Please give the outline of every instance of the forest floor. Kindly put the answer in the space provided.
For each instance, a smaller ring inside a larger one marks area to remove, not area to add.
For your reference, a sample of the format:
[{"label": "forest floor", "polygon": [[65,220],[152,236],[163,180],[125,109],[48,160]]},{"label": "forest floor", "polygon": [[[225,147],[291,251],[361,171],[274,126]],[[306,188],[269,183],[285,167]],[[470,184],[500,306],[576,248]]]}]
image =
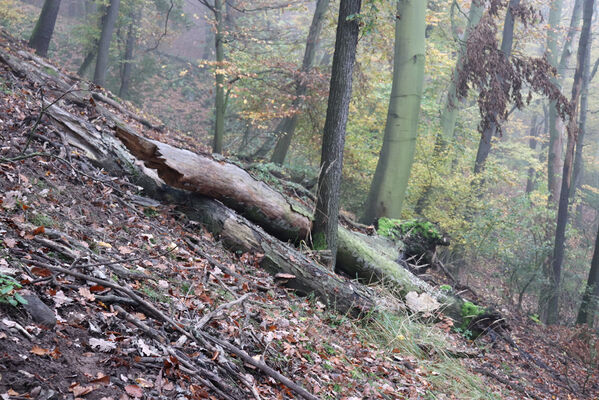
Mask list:
[{"label": "forest floor", "polygon": [[[258,267],[261,254],[237,254],[228,251],[202,227],[178,213],[176,207],[144,198],[126,177],[112,177],[63,142],[60,129],[41,113],[41,86],[16,75],[0,59],[0,300],[16,294],[2,289],[18,286],[8,279],[13,276],[22,287],[16,292],[30,300],[28,306],[0,304],[0,399],[47,399],[70,398],[101,399],[152,398],[172,399],[233,398],[281,399],[299,397],[276,377],[233,354],[227,346],[202,342],[204,332],[233,345],[261,363],[265,363],[319,398],[368,399],[599,399],[597,336],[581,329],[547,326],[508,312],[511,329],[505,339],[488,335],[473,341],[455,332],[447,320],[419,321],[415,315],[357,320],[336,313],[311,297],[299,297],[282,285],[285,277],[273,277]],[[111,129],[90,103],[87,107],[61,102],[61,106],[89,120],[98,130],[110,135]],[[177,132],[148,130],[125,115],[119,115],[145,135],[179,146],[191,147],[177,139]],[[26,47],[4,34],[0,35],[0,47],[16,56]],[[45,99],[57,95],[44,86]],[[203,332],[197,336],[189,334],[191,328]]]}]

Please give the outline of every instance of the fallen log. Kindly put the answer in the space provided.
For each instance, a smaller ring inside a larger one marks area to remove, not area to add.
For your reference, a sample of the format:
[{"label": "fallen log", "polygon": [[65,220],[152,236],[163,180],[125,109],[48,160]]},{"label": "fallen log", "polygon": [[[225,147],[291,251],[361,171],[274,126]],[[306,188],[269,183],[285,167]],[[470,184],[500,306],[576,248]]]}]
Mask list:
[{"label": "fallen log", "polygon": [[[286,274],[287,286],[305,294],[314,293],[321,301],[342,313],[358,316],[375,312],[377,308],[376,296],[373,291],[364,286],[337,275],[311,260],[292,246],[272,236],[256,225],[218,201],[175,187],[177,186],[188,187],[184,179],[176,185],[171,186],[164,184],[163,176],[171,182],[174,178],[164,164],[157,165],[142,161],[133,156],[125,145],[135,143],[134,151],[142,158],[156,151],[163,151],[167,158],[171,150],[167,145],[152,141],[137,140],[137,135],[128,127],[123,124],[117,128],[117,133],[123,140],[96,130],[90,123],[53,104],[46,112],[61,130],[69,144],[85,154],[93,163],[110,171],[114,174],[128,175],[152,197],[177,203],[189,218],[201,222],[212,232],[220,237],[228,248],[234,250],[259,252],[264,255],[260,264],[272,274]],[[219,162],[209,159],[206,164],[221,166]],[[180,150],[193,159],[193,153]],[[233,168],[232,164],[223,163],[229,169]],[[158,171],[150,167],[158,167]]]},{"label": "fallen log", "polygon": [[[358,285],[339,278],[278,239],[296,242],[307,238],[311,227],[310,214],[277,191],[257,180],[235,164],[207,155],[198,154],[143,137],[106,108],[101,109],[101,114],[106,117],[115,132],[99,132],[92,124],[56,105],[48,106],[46,112],[64,133],[68,143],[79,149],[97,165],[115,174],[128,175],[152,197],[187,205],[204,212],[195,216],[222,235],[224,241],[232,247],[264,253],[263,265],[272,271],[284,272],[296,276],[288,282],[302,292],[313,292],[329,304],[336,304],[339,310],[353,310],[370,311],[375,303],[367,290],[357,290]],[[337,270],[366,282],[390,282],[401,298],[409,292],[425,293],[445,308],[447,314],[460,322],[462,299],[433,288],[401,266],[397,251],[386,239],[355,233],[340,227]],[[37,82],[60,80],[46,73],[32,60],[25,62],[0,51],[0,62],[5,62],[13,70]],[[67,98],[79,106],[99,108],[75,94]],[[232,208],[246,219],[227,209]],[[57,87],[69,86],[65,81]],[[220,200],[225,206],[208,198]]]}]

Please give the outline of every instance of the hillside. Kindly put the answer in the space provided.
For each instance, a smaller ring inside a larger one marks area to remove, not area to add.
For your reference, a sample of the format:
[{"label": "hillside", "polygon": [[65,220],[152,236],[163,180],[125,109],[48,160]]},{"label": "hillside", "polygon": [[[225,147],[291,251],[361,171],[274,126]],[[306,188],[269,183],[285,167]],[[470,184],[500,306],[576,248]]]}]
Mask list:
[{"label": "hillside", "polygon": [[[82,152],[67,143],[63,126],[47,116],[45,106],[54,101],[70,113],[86,120],[103,136],[112,136],[116,126],[97,111],[91,84],[78,82],[78,93],[90,100],[78,105],[62,98],[66,92],[55,84],[58,76],[72,74],[32,55],[23,45],[2,31],[0,48],[23,63],[45,71],[48,78],[40,82],[18,72],[0,57],[0,285],[1,300],[28,299],[28,305],[0,304],[0,394],[4,398],[107,398],[219,398],[232,399],[326,398],[493,399],[593,399],[599,396],[595,334],[563,327],[547,327],[504,309],[512,329],[504,336],[484,335],[474,342],[453,329],[448,319],[410,314],[405,308],[356,319],[327,307],[314,296],[300,297],[284,285],[295,277],[282,274],[272,276],[259,266],[264,253],[233,252],[198,222],[187,218],[175,204],[150,198],[129,176],[114,176],[92,164]],[[161,123],[115,102],[108,111],[135,128],[140,135],[186,148],[175,130],[160,127]],[[383,286],[374,289],[380,297],[393,297]]]}]

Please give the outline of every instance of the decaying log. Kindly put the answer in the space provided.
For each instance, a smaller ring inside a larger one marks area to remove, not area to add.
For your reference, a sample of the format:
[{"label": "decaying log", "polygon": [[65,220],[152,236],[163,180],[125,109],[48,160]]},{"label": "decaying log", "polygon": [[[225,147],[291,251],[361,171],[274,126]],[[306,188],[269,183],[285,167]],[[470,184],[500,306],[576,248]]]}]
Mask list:
[{"label": "decaying log", "polygon": [[341,277],[322,266],[314,262],[291,246],[266,233],[263,229],[237,214],[219,202],[198,196],[191,196],[189,206],[182,208],[190,218],[200,222],[215,234],[219,235],[226,247],[232,250],[257,252],[264,254],[260,265],[271,274],[284,273],[295,277],[288,279],[287,286],[305,294],[313,293],[326,304],[333,307],[341,313],[349,313],[355,316],[372,312],[376,309],[375,295],[373,291],[362,285]]},{"label": "decaying log", "polygon": [[[261,265],[272,274],[283,273],[295,276],[288,279],[287,285],[301,293],[313,293],[324,303],[335,308],[340,312],[356,316],[376,311],[375,293],[362,285],[338,276],[320,265],[314,262],[291,246],[272,236],[256,225],[216,200],[177,188],[177,186],[187,187],[185,179],[170,187],[164,183],[163,177],[171,182],[177,175],[168,169],[167,165],[143,162],[133,156],[125,145],[133,142],[142,147],[134,147],[135,151],[141,158],[144,152],[164,151],[167,156],[178,149],[158,146],[164,144],[144,140],[136,141],[138,136],[128,127],[123,124],[117,128],[117,135],[125,139],[119,140],[113,135],[98,131],[91,124],[55,105],[48,108],[47,113],[62,130],[69,144],[85,154],[92,162],[116,174],[128,175],[150,195],[161,200],[173,201],[181,205],[184,212],[191,218],[203,223],[214,233],[222,238],[226,246],[233,250],[252,251],[264,254]],[[206,157],[208,166],[225,166],[223,173],[236,167],[231,164],[221,163]],[[270,188],[250,177],[252,183],[258,182],[258,193],[269,195],[265,188],[273,192]],[[193,153],[179,150],[194,160]],[[238,180],[246,176],[235,171]],[[232,179],[229,184],[232,192],[235,181]],[[298,218],[303,215],[296,213],[292,215]],[[163,168],[157,172],[153,167]],[[276,201],[284,200],[282,195]],[[175,152],[179,157],[183,153]],[[261,201],[266,202],[270,199],[266,198]]]},{"label": "decaying log", "polygon": [[[274,189],[255,179],[243,169],[232,163],[206,155],[197,154],[143,137],[107,109],[91,103],[78,94],[70,93],[65,98],[80,106],[94,107],[105,117],[113,131],[105,129],[100,133],[91,123],[67,111],[58,104],[48,107],[46,112],[61,129],[70,145],[75,147],[96,164],[114,174],[127,175],[151,197],[186,205],[189,211],[219,234],[230,247],[264,253],[263,266],[273,272],[282,272],[296,276],[288,284],[303,292],[314,292],[328,304],[335,304],[340,311],[356,313],[372,311],[375,304],[371,292],[361,285],[339,277],[279,240],[296,242],[308,237],[311,226],[310,215]],[[426,293],[436,301],[444,305],[447,314],[460,321],[462,299],[434,289],[400,265],[398,252],[391,243],[381,238],[355,233],[340,227],[339,236],[338,269],[353,278],[368,282],[389,282],[401,297],[409,292]],[[54,81],[59,88],[69,88],[69,83],[61,82],[60,75],[47,74],[42,66],[37,66],[34,59],[24,62],[0,50],[0,62],[6,63],[13,71],[36,82]]]},{"label": "decaying log", "polygon": [[146,167],[156,170],[161,179],[168,185],[219,200],[263,227],[278,238],[295,241],[305,239],[310,229],[311,223],[310,218],[295,207],[282,195],[264,183],[255,179],[240,167],[225,161],[219,161],[208,155],[201,155],[156,141],[144,138],[123,124],[117,125],[116,135],[124,144],[133,156],[145,163]]}]

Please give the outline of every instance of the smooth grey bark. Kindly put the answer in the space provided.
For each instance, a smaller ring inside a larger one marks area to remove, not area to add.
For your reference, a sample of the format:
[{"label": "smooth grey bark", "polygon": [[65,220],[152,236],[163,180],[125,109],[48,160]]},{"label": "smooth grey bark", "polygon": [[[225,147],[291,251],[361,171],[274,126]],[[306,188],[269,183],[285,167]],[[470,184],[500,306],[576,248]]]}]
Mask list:
[{"label": "smooth grey bark", "polygon": [[349,17],[359,13],[361,8],[361,0],[340,0],[339,14],[328,101],[327,112],[323,134],[323,138],[317,196],[317,201],[312,229],[312,240],[315,248],[331,250],[331,266],[335,266],[337,247],[337,239],[339,204],[345,134],[352,89],[353,71],[359,32],[359,20]]},{"label": "smooth grey bark", "polygon": [[[559,196],[559,185],[560,165],[563,145],[560,134],[559,127],[560,121],[557,115],[556,101],[550,102],[549,115],[549,140],[547,164],[548,184],[548,188],[550,196],[550,204],[554,205]],[[561,88],[571,55],[573,53],[572,46],[575,35],[577,33],[581,17],[583,0],[575,0],[574,4],[569,29],[563,47],[557,68],[557,78],[553,82]],[[550,14],[550,26],[554,26],[548,34],[547,45],[549,52],[549,61],[556,67],[556,58],[557,38],[555,33],[557,21]]]},{"label": "smooth grey bark", "polygon": [[105,18],[103,20],[101,35],[98,44],[96,63],[93,81],[96,84],[100,86],[104,86],[109,57],[109,51],[115,24],[119,13],[120,0],[111,0],[106,12]]},{"label": "smooth grey bark", "polygon": [[395,33],[393,72],[393,80],[382,146],[374,175],[365,204],[362,223],[370,224],[382,217],[400,218],[411,172],[418,132],[419,116],[424,83],[426,15],[426,3],[419,0],[398,0],[397,5],[397,15]]},{"label": "smooth grey bark", "polygon": [[576,324],[586,324],[590,326],[593,326],[595,316],[598,310],[597,310],[599,295],[599,229],[598,229],[591,266],[580,306],[577,317]]},{"label": "smooth grey bark", "polygon": [[41,12],[28,43],[28,45],[36,50],[36,54],[46,57],[51,39],[54,31],[56,21],[60,6],[61,0],[45,0]]},{"label": "smooth grey bark", "polygon": [[594,3],[594,0],[584,0],[583,11],[583,25],[580,37],[577,55],[577,63],[572,90],[571,102],[572,110],[568,127],[568,139],[562,175],[562,182],[558,210],[552,265],[551,291],[547,307],[547,324],[554,324],[558,323],[559,303],[559,297],[561,282],[561,274],[565,249],[565,234],[568,217],[569,193],[570,193],[574,152],[578,134],[577,115],[582,87],[582,79],[586,55],[588,50]]},{"label": "smooth grey bark", "polygon": [[[482,133],[475,161],[474,170],[475,175],[482,172],[492,146],[492,139],[496,133],[498,128],[497,124],[491,121]],[[506,14],[502,36],[501,51],[507,59],[512,53],[515,19],[512,10],[520,4],[520,0],[510,0]],[[503,80],[499,76],[500,81]]]},{"label": "smooth grey bark", "polygon": [[129,93],[131,81],[131,74],[133,66],[133,56],[136,39],[135,30],[137,19],[134,12],[130,15],[131,21],[129,24],[126,41],[124,54],[122,62],[121,83],[119,90],[119,97],[124,98],[129,98]]},{"label": "smooth grey bark", "polygon": [[[325,14],[328,9],[329,4],[329,0],[318,0],[310,28],[306,43],[305,53],[300,71],[300,76],[296,83],[296,87],[295,98],[292,104],[292,108],[296,110],[302,105],[304,97],[307,91],[306,76],[310,71],[314,63],[314,59],[318,48],[320,32],[321,32]],[[275,135],[278,139],[271,158],[271,162],[278,164],[283,164],[287,154],[297,125],[298,117],[297,111],[292,116],[284,118],[279,124],[275,131]]]}]

